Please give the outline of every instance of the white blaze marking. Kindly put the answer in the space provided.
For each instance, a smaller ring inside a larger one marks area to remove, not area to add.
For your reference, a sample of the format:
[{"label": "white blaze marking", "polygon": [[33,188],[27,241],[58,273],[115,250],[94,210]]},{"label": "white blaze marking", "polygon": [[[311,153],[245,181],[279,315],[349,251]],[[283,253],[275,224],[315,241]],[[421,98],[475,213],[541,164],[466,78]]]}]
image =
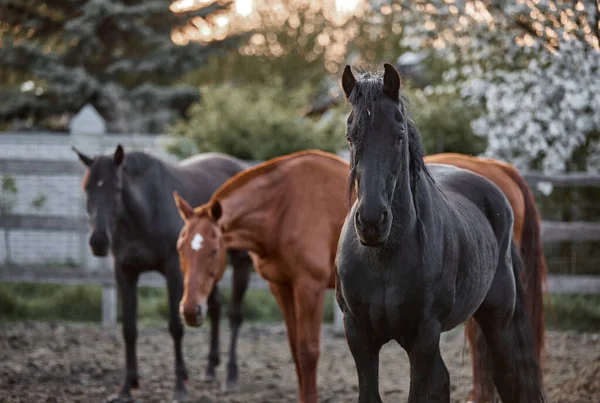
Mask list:
[{"label": "white blaze marking", "polygon": [[99,187],[102,187],[104,182],[103,180],[99,180],[97,183],[98,188]]},{"label": "white blaze marking", "polygon": [[371,114],[370,110],[368,108],[367,110],[368,116],[372,115]]},{"label": "white blaze marking", "polygon": [[200,249],[202,247],[203,239],[202,235],[201,235],[198,233],[197,232],[191,242],[191,248],[196,251]]}]

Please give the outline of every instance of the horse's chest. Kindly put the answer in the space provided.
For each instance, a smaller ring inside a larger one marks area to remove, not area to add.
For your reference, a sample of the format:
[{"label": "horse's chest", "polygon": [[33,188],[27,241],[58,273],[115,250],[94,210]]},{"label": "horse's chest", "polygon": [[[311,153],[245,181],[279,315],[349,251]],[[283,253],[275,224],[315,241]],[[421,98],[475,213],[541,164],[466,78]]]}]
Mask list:
[{"label": "horse's chest", "polygon": [[409,279],[402,279],[396,278],[385,272],[373,270],[367,273],[352,273],[352,270],[343,270],[339,272],[342,295],[346,304],[353,315],[371,323],[372,328],[381,333],[383,337],[390,335],[397,335],[401,332],[403,327],[409,326],[413,323],[418,323],[422,316],[422,308],[425,304],[425,297],[426,293],[421,284],[414,283]]},{"label": "horse's chest", "polygon": [[271,282],[280,283],[289,281],[289,276],[283,262],[281,262],[275,259],[265,259],[260,257],[256,255],[252,255],[253,263],[257,271],[261,277],[267,281]]},{"label": "horse's chest", "polygon": [[161,260],[158,255],[157,250],[149,247],[143,242],[135,240],[130,240],[126,242],[119,242],[115,244],[114,253],[116,261],[125,269],[134,269],[139,271],[152,270],[156,270],[160,269]]}]

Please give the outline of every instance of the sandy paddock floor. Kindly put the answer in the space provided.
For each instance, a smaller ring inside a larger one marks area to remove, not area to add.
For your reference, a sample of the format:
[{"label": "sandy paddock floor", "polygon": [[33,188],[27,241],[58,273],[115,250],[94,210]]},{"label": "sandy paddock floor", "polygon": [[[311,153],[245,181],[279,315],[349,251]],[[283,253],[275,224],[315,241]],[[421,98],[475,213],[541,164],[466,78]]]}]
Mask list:
[{"label": "sandy paddock floor", "polygon": [[[124,355],[120,329],[107,331],[95,325],[64,323],[29,323],[3,323],[0,330],[0,402],[100,402],[117,390],[124,373]],[[256,403],[296,402],[296,377],[283,325],[243,324],[239,343],[240,390],[234,393],[222,393],[219,382],[223,380],[227,360],[228,324],[222,322],[221,357],[217,383],[207,384],[200,380],[206,366],[208,328],[186,329],[184,353],[190,377],[187,384],[191,402]],[[548,401],[555,403],[600,403],[600,335],[563,332],[548,332],[547,355],[544,372]],[[170,402],[174,378],[172,341],[166,327],[141,327],[138,336],[138,363],[140,374],[140,388],[135,395],[136,402]],[[334,336],[329,325],[323,329],[318,379],[320,402],[357,402],[357,379],[353,361],[344,339]],[[465,402],[471,386],[469,354],[461,328],[443,335],[441,350],[451,375],[452,402]],[[380,368],[380,390],[384,402],[406,402],[409,382],[407,357],[399,346],[391,342],[382,349]]]}]

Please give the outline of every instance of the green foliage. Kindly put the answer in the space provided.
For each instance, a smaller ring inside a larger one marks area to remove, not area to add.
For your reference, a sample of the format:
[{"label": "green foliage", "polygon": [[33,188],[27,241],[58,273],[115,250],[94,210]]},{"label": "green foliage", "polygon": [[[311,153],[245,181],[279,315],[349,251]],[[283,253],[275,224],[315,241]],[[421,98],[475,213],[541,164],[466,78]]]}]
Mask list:
[{"label": "green foliage", "polygon": [[[79,286],[36,284],[0,284],[0,319],[17,320],[64,320],[101,322],[101,286]],[[169,309],[166,288],[138,287],[138,320],[143,324],[163,323],[169,319]],[[269,291],[248,290],[243,301],[243,315],[245,320],[251,321],[274,322],[281,322],[283,317],[274,297]],[[329,290],[326,294],[323,318],[325,322],[333,323],[333,308],[334,300],[333,291]],[[221,318],[225,319],[228,307],[231,302],[231,290],[221,290],[221,299],[222,303]],[[118,320],[121,320],[119,299]]]},{"label": "green foliage", "polygon": [[[0,320],[44,320],[101,321],[101,287],[39,284],[5,284],[0,284]],[[554,295],[545,299],[545,307],[547,327],[551,329],[600,332],[600,295]],[[150,324],[163,323],[168,320],[168,302],[166,288],[139,287],[138,292],[138,319],[141,324]],[[243,301],[243,313],[245,321],[282,322],[282,315],[273,295],[269,291],[248,290]],[[324,322],[333,323],[334,292],[329,289],[326,293],[323,317]],[[221,318],[226,320],[226,314],[231,297],[230,290],[221,290],[222,308]]]},{"label": "green foliage", "polygon": [[191,103],[199,99],[195,89],[173,85],[179,77],[205,63],[209,55],[237,43],[238,37],[231,37],[206,43],[174,43],[171,34],[194,27],[193,22],[220,13],[231,5],[218,2],[200,5],[197,9],[174,13],[170,9],[174,0],[130,0],[126,1],[94,0],[47,1],[42,0],[8,0],[0,2],[2,25],[0,29],[0,61],[0,86],[4,95],[0,100],[0,119],[21,126],[52,126],[51,120],[66,113],[75,113],[90,101],[107,121],[108,129],[112,131],[143,132],[162,132],[164,124],[181,115]]},{"label": "green foliage", "polygon": [[12,211],[16,203],[16,195],[18,191],[16,180],[13,176],[9,175],[4,175],[2,178],[2,185],[0,193],[0,214],[10,214]]},{"label": "green foliage", "polygon": [[101,321],[101,288],[97,286],[69,286],[42,284],[0,284],[0,318],[15,320],[53,320],[57,319],[79,321]]},{"label": "green foliage", "polygon": [[45,194],[41,193],[40,193],[32,200],[31,205],[36,208],[39,209],[41,209],[45,204],[47,200],[47,196]]},{"label": "green foliage", "polygon": [[486,141],[473,133],[470,123],[477,115],[478,111],[463,104],[457,92],[435,92],[429,94],[422,90],[408,88],[407,93],[410,100],[412,112],[415,122],[421,133],[427,154],[434,154],[444,152],[454,152],[472,155],[477,155],[485,151]]},{"label": "green foliage", "polygon": [[186,157],[199,152],[218,151],[248,160],[265,160],[278,156],[305,149],[317,149],[334,152],[344,146],[343,139],[344,124],[343,115],[339,110],[332,111],[331,118],[318,121],[302,117],[302,110],[308,103],[310,88],[304,87],[294,90],[286,88],[281,79],[275,79],[270,85],[250,84],[238,87],[224,84],[203,87],[203,101],[191,107],[188,121],[181,121],[171,128],[170,134],[175,141],[168,146],[169,151],[181,157]]},{"label": "green foliage", "polygon": [[551,299],[545,298],[547,327],[551,329],[566,330],[573,330],[583,332],[600,332],[600,295],[553,295]]},{"label": "green foliage", "polygon": [[17,193],[17,189],[16,180],[15,178],[9,175],[5,175],[4,177],[3,175],[2,186],[2,190],[5,192],[15,194]]}]

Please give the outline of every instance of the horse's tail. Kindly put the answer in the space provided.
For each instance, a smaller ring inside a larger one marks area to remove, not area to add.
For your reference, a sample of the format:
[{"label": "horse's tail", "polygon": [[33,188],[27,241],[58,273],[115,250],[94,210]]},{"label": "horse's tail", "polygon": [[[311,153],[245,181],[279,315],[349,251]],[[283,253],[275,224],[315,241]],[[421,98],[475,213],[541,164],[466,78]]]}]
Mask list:
[{"label": "horse's tail", "polygon": [[514,402],[522,402],[541,403],[546,401],[542,390],[542,378],[539,360],[535,353],[534,347],[535,343],[533,339],[534,335],[531,328],[529,315],[526,309],[524,290],[522,285],[521,276],[523,269],[523,264],[516,246],[513,241],[511,251],[516,290],[516,297],[514,313],[511,320],[512,348],[513,351],[503,353],[510,354],[514,357],[515,379],[519,384],[517,389],[519,392],[518,400]]},{"label": "horse's tail", "polygon": [[519,187],[523,195],[525,206],[525,213],[522,233],[521,254],[525,268],[522,278],[524,282],[525,294],[525,306],[530,318],[534,339],[534,346],[538,359],[542,360],[545,337],[545,325],[543,299],[543,289],[546,284],[547,268],[543,250],[540,216],[536,207],[533,193],[523,178],[514,167],[507,165],[503,169]]}]

